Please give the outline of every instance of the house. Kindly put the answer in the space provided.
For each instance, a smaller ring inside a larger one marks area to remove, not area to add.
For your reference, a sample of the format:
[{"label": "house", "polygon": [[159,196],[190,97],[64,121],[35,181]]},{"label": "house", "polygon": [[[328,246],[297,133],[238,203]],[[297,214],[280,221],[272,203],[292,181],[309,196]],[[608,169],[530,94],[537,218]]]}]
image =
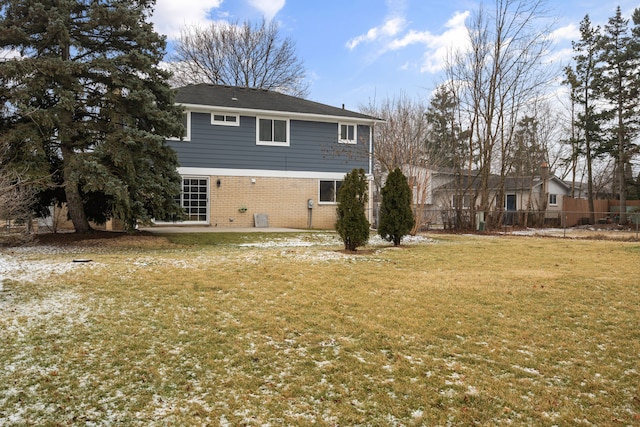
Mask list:
[{"label": "house", "polygon": [[[564,196],[571,195],[571,186],[556,176],[549,175],[549,168],[543,165],[538,176],[508,176],[490,175],[488,183],[490,206],[489,212],[485,212],[490,218],[500,221],[501,225],[518,225],[525,226],[549,224],[560,224]],[[411,173],[416,209],[424,223],[454,226],[460,221],[469,226],[485,219],[469,216],[479,208],[480,177],[477,171],[456,175],[452,170],[440,168],[413,168]]]},{"label": "house", "polygon": [[371,183],[373,178],[373,127],[380,120],[367,115],[267,90],[205,84],[196,84],[177,89],[176,102],[184,107],[185,135],[180,139],[167,142],[177,153],[183,184],[179,202],[186,210],[187,218],[184,224],[210,225],[216,227],[243,227],[264,226],[302,228],[334,228],[337,191],[345,174],[356,168],[364,169]]}]

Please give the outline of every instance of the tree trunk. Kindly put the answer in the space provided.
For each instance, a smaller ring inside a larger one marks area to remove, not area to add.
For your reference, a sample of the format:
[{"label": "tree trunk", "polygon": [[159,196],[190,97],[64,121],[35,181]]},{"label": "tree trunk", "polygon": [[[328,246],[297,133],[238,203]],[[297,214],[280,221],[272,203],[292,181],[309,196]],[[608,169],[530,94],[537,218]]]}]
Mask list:
[{"label": "tree trunk", "polygon": [[77,183],[66,181],[65,190],[68,212],[74,227],[76,233],[86,233],[92,230],[87,220],[78,187]]},{"label": "tree trunk", "polygon": [[61,149],[64,163],[63,170],[65,186],[64,188],[65,192],[68,212],[70,218],[73,224],[76,233],[86,233],[92,230],[87,219],[81,197],[77,180],[72,178],[73,168],[70,160],[74,154],[70,149],[62,145]]},{"label": "tree trunk", "polygon": [[627,189],[625,173],[626,160],[624,130],[624,123],[622,115],[622,103],[619,101],[618,120],[618,130],[617,134],[618,140],[618,169],[619,199],[620,206],[619,219],[619,224],[623,225],[627,224],[626,206],[627,196]]}]

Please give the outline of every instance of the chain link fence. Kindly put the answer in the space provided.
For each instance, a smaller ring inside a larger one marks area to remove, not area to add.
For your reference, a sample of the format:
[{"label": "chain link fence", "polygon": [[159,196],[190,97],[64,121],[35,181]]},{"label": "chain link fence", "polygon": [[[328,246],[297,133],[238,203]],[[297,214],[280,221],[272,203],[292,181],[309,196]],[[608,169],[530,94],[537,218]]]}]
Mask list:
[{"label": "chain link fence", "polygon": [[632,208],[624,215],[620,215],[620,212],[615,210],[594,212],[593,219],[590,212],[574,211],[570,212],[560,211],[519,210],[512,211],[504,210],[493,210],[486,212],[478,212],[467,209],[444,209],[426,208],[414,210],[414,214],[419,225],[419,231],[424,231],[432,229],[438,229],[456,231],[488,231],[509,228],[562,228],[591,225],[622,225],[632,228],[636,228],[640,222],[640,209],[636,210]]}]

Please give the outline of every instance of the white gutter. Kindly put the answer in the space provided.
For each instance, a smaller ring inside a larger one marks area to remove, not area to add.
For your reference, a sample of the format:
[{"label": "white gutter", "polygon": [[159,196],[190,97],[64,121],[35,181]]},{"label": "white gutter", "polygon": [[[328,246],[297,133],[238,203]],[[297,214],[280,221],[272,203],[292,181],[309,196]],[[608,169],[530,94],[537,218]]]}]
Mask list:
[{"label": "white gutter", "polygon": [[215,112],[236,112],[242,115],[251,116],[285,116],[300,120],[326,122],[328,121],[361,123],[368,123],[372,124],[385,122],[383,120],[362,118],[345,116],[340,116],[292,112],[284,111],[253,109],[216,106],[209,106],[197,104],[192,104],[176,103],[189,111],[206,113]]}]

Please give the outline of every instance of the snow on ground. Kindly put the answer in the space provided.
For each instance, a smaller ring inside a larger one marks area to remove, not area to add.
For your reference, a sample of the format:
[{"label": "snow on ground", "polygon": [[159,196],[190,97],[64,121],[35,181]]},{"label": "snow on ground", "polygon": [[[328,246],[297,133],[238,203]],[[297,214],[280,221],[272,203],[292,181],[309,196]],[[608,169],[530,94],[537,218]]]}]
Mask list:
[{"label": "snow on ground", "polygon": [[506,234],[525,236],[547,235],[551,236],[562,235],[566,230],[559,228],[550,228],[540,229],[528,228],[526,229],[518,230],[514,230],[507,233]]},{"label": "snow on ground", "polygon": [[[82,253],[86,248],[71,246],[62,247],[42,245],[44,246],[24,246],[12,248],[6,251],[0,251],[0,292],[3,291],[3,281],[8,280],[35,282],[48,279],[51,275],[60,275],[79,268],[93,267],[96,263],[89,263],[74,262],[75,257],[82,258]],[[263,248],[302,248],[339,246],[343,243],[336,234],[328,233],[300,237],[296,236],[274,239],[262,242],[241,244],[241,247],[258,249]],[[310,257],[314,260],[333,260],[342,259],[346,256],[330,249],[314,255],[297,253],[300,258]],[[418,235],[414,236],[405,236],[402,240],[402,245],[415,244],[431,244],[435,241],[425,236]],[[28,260],[22,258],[29,255],[59,255],[66,254],[70,255],[67,259],[59,260]],[[372,248],[387,247],[391,244],[376,235],[371,237],[365,248]],[[157,264],[158,260],[151,257],[142,257],[131,261],[133,266],[138,267]],[[175,261],[175,267],[189,268],[194,260],[186,261]],[[289,255],[286,251],[282,255]],[[95,251],[96,247],[90,250]]]},{"label": "snow on ground", "polygon": [[[281,249],[280,256],[284,258],[292,259],[296,261],[314,262],[323,262],[347,260],[350,261],[369,261],[373,260],[369,258],[364,258],[355,254],[347,254],[335,249],[338,248],[343,249],[343,244],[339,237],[335,234],[317,234],[311,239],[307,236],[302,237],[280,238],[262,242],[242,244],[240,246],[245,248],[264,249],[270,248]],[[379,249],[393,247],[391,243],[376,235],[370,238],[367,244],[363,247],[358,248],[358,250],[367,249]],[[417,235],[415,236],[405,236],[402,240],[402,245],[421,244],[431,244],[435,242],[434,240],[424,236]],[[258,259],[260,254],[251,254],[252,259]],[[320,248],[320,250],[311,250],[312,247]]]},{"label": "snow on ground", "polygon": [[[68,272],[74,269],[82,267],[84,263],[73,262],[73,259],[63,261],[45,260],[24,260],[19,257],[5,253],[0,252],[0,291],[4,280],[10,280],[34,282],[45,279],[52,275],[63,274]],[[51,250],[51,248],[35,247],[33,252],[40,253],[44,250]],[[26,252],[25,248],[21,248],[19,252]]]},{"label": "snow on ground", "polygon": [[[241,244],[240,247],[272,248],[285,247],[301,247],[324,246],[333,246],[342,244],[339,236],[335,234],[315,234],[312,239],[307,236],[302,237],[280,238],[262,242]],[[434,240],[421,235],[413,236],[409,235],[402,238],[402,244],[417,244],[434,243]],[[384,240],[378,235],[374,235],[369,240],[365,247],[378,246],[387,246],[392,243]]]},{"label": "snow on ground", "polygon": [[600,234],[603,235],[618,236],[626,234],[632,236],[636,235],[636,231],[632,229],[602,228],[597,226],[588,226],[586,227],[556,228],[530,228],[506,231],[498,234],[525,236],[549,236],[556,237],[579,238],[583,238],[590,235]]},{"label": "snow on ground", "polygon": [[[26,246],[14,248],[9,251],[0,251],[0,314],[7,306],[15,311],[19,307],[24,307],[24,305],[13,305],[14,297],[11,287],[5,282],[11,280],[21,282],[28,282],[35,283],[50,280],[52,276],[58,276],[80,268],[92,268],[96,266],[81,262],[74,262],[73,256],[62,260],[46,259],[40,260],[26,259],[25,255],[32,254],[60,254],[60,248],[51,246]],[[54,307],[72,307],[71,300],[76,297],[71,294],[51,295],[46,301],[39,301],[37,307],[26,308],[26,315],[30,316],[35,313],[44,312],[50,315],[56,311]]]}]

